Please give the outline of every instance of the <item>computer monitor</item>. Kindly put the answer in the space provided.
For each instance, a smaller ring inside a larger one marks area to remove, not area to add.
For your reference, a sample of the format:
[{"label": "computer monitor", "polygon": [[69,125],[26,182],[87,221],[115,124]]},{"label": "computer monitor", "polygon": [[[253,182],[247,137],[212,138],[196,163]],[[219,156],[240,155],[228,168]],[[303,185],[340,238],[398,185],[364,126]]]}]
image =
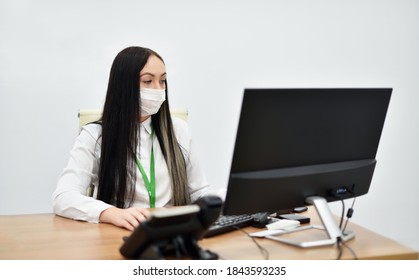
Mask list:
[{"label": "computer monitor", "polygon": [[376,155],[392,91],[392,88],[300,88],[298,89],[245,89],[243,99],[228,183],[227,193],[222,212],[225,215],[245,214],[261,212],[273,212],[313,204],[319,215],[330,238],[321,242],[298,244],[304,247],[333,244],[338,237],[344,240],[352,238],[354,233],[341,233],[328,206],[328,202],[360,196],[368,193],[376,163]]}]

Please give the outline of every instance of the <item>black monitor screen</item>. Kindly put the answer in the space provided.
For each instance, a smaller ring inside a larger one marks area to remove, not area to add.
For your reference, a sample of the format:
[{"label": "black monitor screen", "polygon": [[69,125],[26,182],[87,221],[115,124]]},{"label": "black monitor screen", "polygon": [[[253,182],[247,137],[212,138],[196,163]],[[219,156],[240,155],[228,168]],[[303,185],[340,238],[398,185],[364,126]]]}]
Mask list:
[{"label": "black monitor screen", "polygon": [[312,196],[325,197],[330,202],[346,196],[359,196],[368,192],[375,166],[375,159],[392,91],[392,88],[318,88],[316,89],[246,89],[244,93],[230,173],[227,194],[223,210],[223,214],[239,214],[281,210],[306,205],[306,198]]}]

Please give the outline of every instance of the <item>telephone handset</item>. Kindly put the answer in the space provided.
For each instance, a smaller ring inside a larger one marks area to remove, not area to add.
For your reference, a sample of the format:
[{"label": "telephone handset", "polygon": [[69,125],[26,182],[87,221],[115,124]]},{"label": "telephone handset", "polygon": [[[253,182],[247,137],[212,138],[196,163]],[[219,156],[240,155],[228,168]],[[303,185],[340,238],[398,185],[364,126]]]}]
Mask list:
[{"label": "telephone handset", "polygon": [[193,205],[182,206],[170,208],[153,212],[151,218],[136,228],[132,234],[124,239],[124,243],[120,248],[120,252],[126,259],[173,259],[180,258],[203,259],[218,259],[218,255],[210,251],[200,248],[197,243],[202,237],[208,228],[216,221],[220,214],[222,205],[222,199],[216,196],[208,196],[198,199]]}]

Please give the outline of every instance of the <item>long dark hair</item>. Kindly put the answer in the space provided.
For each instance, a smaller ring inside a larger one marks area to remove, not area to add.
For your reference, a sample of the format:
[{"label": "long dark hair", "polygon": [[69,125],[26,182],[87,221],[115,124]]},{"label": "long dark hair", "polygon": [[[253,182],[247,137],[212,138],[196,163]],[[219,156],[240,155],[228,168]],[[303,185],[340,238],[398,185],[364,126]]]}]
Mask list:
[{"label": "long dark hair", "polygon": [[[148,48],[136,47],[130,47],[121,51],[114,60],[111,68],[106,98],[101,121],[102,125],[101,155],[99,171],[99,182],[97,198],[105,202],[120,208],[126,208],[132,205],[135,193],[136,169],[134,156],[139,140],[139,124],[141,99],[139,91],[139,74],[147,62],[150,56],[156,56],[164,63],[160,55]],[[152,116],[152,123],[166,162],[171,180],[174,205],[184,205],[190,203],[186,171],[186,165],[182,149],[176,139],[170,114],[166,81],[166,100],[156,114]]]}]

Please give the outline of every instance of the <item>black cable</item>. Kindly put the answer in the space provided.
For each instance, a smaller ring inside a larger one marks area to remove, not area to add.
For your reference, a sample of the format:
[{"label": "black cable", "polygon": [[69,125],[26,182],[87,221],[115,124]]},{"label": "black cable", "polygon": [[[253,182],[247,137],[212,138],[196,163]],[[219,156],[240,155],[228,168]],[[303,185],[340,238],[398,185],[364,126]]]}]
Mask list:
[{"label": "black cable", "polygon": [[353,249],[346,244],[339,236],[337,239],[338,255],[336,259],[339,260],[341,259],[343,252],[343,246],[347,248],[350,251],[354,258],[354,260],[358,260],[358,258],[356,254]]},{"label": "black cable", "polygon": [[358,258],[356,254],[353,250],[353,249],[348,246],[345,242],[341,243],[350,251],[353,256],[355,260],[358,260]]},{"label": "black cable", "polygon": [[341,198],[340,198],[342,205],[342,212],[340,221],[339,226],[339,227],[342,231],[342,226],[345,214],[345,204],[343,199]]},{"label": "black cable", "polygon": [[269,251],[258,243],[255,239],[256,238],[249,235],[251,234],[248,233],[243,229],[239,227],[235,226],[232,227],[238,230],[239,230],[248,236],[256,245],[259,249],[263,256],[264,256],[265,260],[269,260]]},{"label": "black cable", "polygon": [[352,217],[354,211],[353,208],[356,200],[356,196],[355,198],[354,196],[351,208],[348,209],[347,218],[345,222],[344,228],[342,230],[343,234],[344,234],[348,223],[350,218]]},{"label": "black cable", "polygon": [[175,251],[175,255],[178,260],[181,256],[183,251],[184,251],[181,245],[182,244],[179,244],[178,240],[178,236],[177,236],[173,238],[172,238],[171,242],[174,247]]},{"label": "black cable", "polygon": [[342,226],[345,214],[345,205],[343,197],[340,195],[335,193],[331,193],[332,196],[340,200],[342,204],[342,211],[339,225],[339,229],[342,230]]},{"label": "black cable", "polygon": [[341,259],[343,253],[343,249],[342,245],[343,243],[341,238],[339,237],[338,236],[337,241],[338,255],[336,259],[339,260]]},{"label": "black cable", "polygon": [[[352,217],[354,210],[354,205],[356,201],[356,195],[355,197],[354,195],[352,204],[351,206],[348,210],[346,217],[346,219],[344,227],[342,230],[342,233],[345,234],[345,231],[350,218]],[[343,245],[350,251],[356,261],[358,258],[355,252],[344,242],[343,241]],[[351,194],[355,195],[353,193]]]},{"label": "black cable", "polygon": [[[343,198],[340,196],[336,195],[340,200],[342,204],[342,211],[339,226],[340,231],[341,229],[342,235],[343,233],[342,226],[345,214],[345,204]],[[342,244],[343,243],[341,237],[337,237],[337,242],[336,242],[338,253],[338,255],[336,259],[339,260],[341,259],[343,253],[343,249]]]},{"label": "black cable", "polygon": [[[341,230],[343,235],[345,235],[346,228],[350,218],[352,217],[354,210],[353,210],[356,199],[356,196],[351,192],[353,196],[353,201],[351,206],[348,210],[346,217],[345,224],[342,229],[343,218],[344,219],[345,208],[345,204],[343,199],[341,197],[342,207],[342,213],[340,222],[340,226],[339,226]],[[337,259],[341,259],[343,252],[343,246],[347,248],[351,253],[356,261],[358,258],[355,252],[339,237],[337,239],[338,254]]]}]

